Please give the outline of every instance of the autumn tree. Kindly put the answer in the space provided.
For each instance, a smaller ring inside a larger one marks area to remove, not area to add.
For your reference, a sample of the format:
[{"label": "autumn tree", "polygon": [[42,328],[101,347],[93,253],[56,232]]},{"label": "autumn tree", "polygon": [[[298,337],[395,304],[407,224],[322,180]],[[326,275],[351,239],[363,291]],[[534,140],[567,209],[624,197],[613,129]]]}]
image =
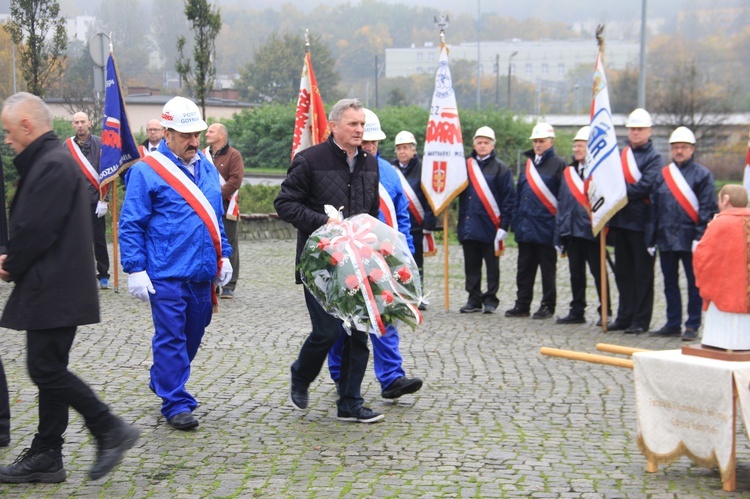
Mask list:
[{"label": "autumn tree", "polygon": [[[265,45],[258,49],[253,62],[240,69],[240,76],[236,83],[236,87],[243,98],[251,102],[275,102],[284,103],[296,100],[299,89],[300,78],[306,49],[304,37],[300,34],[295,35],[287,34],[281,36],[273,34]],[[339,78],[334,69],[334,61],[326,45],[321,42],[318,36],[310,35],[312,65],[322,96],[326,102],[332,101]]]},{"label": "autumn tree", "polygon": [[222,26],[221,16],[218,8],[213,8],[207,0],[186,0],[184,11],[187,19],[191,24],[194,36],[193,57],[192,61],[185,56],[186,42],[185,36],[180,36],[177,41],[178,59],[175,68],[187,86],[189,91],[199,102],[204,116],[205,116],[205,102],[214,85],[216,72],[215,60],[216,56],[215,42]]},{"label": "autumn tree", "polygon": [[56,0],[11,0],[10,7],[10,21],[2,27],[11,35],[13,42],[18,49],[22,76],[30,93],[43,97],[50,79],[56,78],[60,74],[67,47],[67,37],[64,18],[59,16],[60,7]]}]

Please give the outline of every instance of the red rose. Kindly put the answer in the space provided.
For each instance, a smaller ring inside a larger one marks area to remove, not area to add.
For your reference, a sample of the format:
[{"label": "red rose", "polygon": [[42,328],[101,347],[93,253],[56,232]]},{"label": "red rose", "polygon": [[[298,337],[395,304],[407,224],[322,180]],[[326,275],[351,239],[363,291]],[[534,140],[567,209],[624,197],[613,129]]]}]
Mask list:
[{"label": "red rose", "polygon": [[330,242],[329,238],[322,237],[319,241],[317,246],[319,250],[324,250],[325,248],[329,246]]},{"label": "red rose", "polygon": [[394,297],[393,293],[387,290],[383,290],[381,293],[381,297],[383,301],[387,304],[391,304],[393,301]]},{"label": "red rose", "polygon": [[403,282],[408,282],[412,277],[412,276],[408,268],[404,266],[402,266],[396,271],[398,279]]},{"label": "red rose", "polygon": [[372,253],[372,249],[368,246],[364,246],[360,248],[360,253],[361,257],[365,259],[369,259],[371,257]]},{"label": "red rose", "polygon": [[344,254],[340,251],[335,251],[331,256],[331,264],[333,265],[337,265],[344,260]]},{"label": "red rose", "polygon": [[380,251],[382,255],[388,257],[386,256],[392,255],[394,251],[394,247],[393,246],[390,242],[386,241],[380,245]]},{"label": "red rose", "polygon": [[371,281],[376,282],[380,281],[383,277],[383,272],[379,269],[375,268],[377,269],[374,269],[370,272],[369,277]]},{"label": "red rose", "polygon": [[352,290],[356,290],[359,286],[359,282],[356,276],[357,275],[352,274],[348,276],[347,276],[345,280],[345,283],[348,289]]}]

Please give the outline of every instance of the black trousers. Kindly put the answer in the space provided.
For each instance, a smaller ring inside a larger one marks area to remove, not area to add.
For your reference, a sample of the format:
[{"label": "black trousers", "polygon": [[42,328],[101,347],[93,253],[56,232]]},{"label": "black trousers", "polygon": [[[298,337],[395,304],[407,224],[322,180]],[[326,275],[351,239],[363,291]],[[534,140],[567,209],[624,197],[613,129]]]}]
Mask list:
[{"label": "black trousers", "polygon": [[555,247],[534,243],[526,243],[518,242],[517,279],[517,292],[516,307],[523,310],[529,310],[533,297],[533,291],[537,268],[541,269],[542,285],[543,294],[541,304],[554,312],[556,305],[556,268],[557,256]]},{"label": "black trousers", "polygon": [[423,242],[423,230],[412,230],[411,233],[413,240],[414,249],[415,249],[413,256],[416,264],[419,270],[420,276],[420,280],[424,288],[424,273],[423,269],[424,259],[423,251],[424,253]]},{"label": "black trousers", "polygon": [[652,316],[654,292],[654,264],[655,258],[648,253],[645,243],[644,233],[617,228],[613,228],[615,255],[615,276],[619,297],[618,311],[616,321],[634,327],[649,328]]},{"label": "black trousers", "polygon": [[0,441],[10,437],[10,411],[9,396],[6,375],[1,360],[0,363]]},{"label": "black trousers", "polygon": [[[461,243],[464,253],[465,275],[465,288],[469,295],[468,303],[476,306],[489,305],[497,307],[499,303],[497,296],[499,285],[499,257],[495,256],[494,244],[470,240],[466,240]],[[481,287],[483,261],[486,267],[487,279],[487,291],[482,294]]]},{"label": "black trousers", "polygon": [[114,417],[107,406],[99,400],[89,386],[68,370],[69,354],[75,336],[76,326],[42,330],[31,330],[27,332],[27,364],[30,377],[39,389],[39,418],[38,429],[31,446],[35,451],[60,450],[63,444],[63,435],[68,425],[69,407],[73,407],[84,418],[86,426],[95,437],[99,437],[114,425]]},{"label": "black trousers", "polygon": [[97,272],[97,279],[110,278],[109,267],[110,266],[106,238],[106,217],[97,217],[95,213],[96,203],[94,203],[91,210],[93,221],[94,257],[95,256]]},{"label": "black trousers", "polygon": [[[571,236],[566,250],[569,264],[572,295],[572,300],[570,304],[570,314],[574,316],[584,316],[586,305],[585,295],[587,286],[586,265],[594,278],[597,293],[600,303],[598,310],[601,315],[601,258],[600,243],[598,237],[595,241]],[[608,316],[611,316],[611,305],[609,287],[607,283],[607,304]]]},{"label": "black trousers", "polygon": [[239,220],[230,220],[223,216],[223,222],[227,238],[232,248],[232,254],[229,260],[233,270],[233,274],[230,280],[223,288],[234,291],[239,277],[240,269],[239,247],[238,244],[239,239],[238,234],[238,230]]}]

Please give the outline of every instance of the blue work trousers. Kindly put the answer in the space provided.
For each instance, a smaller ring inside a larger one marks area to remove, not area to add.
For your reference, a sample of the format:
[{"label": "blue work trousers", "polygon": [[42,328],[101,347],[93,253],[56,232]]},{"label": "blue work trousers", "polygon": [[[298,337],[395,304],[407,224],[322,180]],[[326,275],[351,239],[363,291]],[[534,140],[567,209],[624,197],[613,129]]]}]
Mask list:
[{"label": "blue work trousers", "polygon": [[[381,385],[381,390],[386,390],[396,379],[406,376],[402,367],[403,359],[399,347],[399,333],[395,326],[389,325],[386,329],[386,334],[382,336],[370,332],[373,355],[373,360],[375,376]],[[346,332],[342,330],[342,334],[330,350],[328,356],[328,366],[331,377],[335,382],[339,381],[341,358]]]},{"label": "blue work trousers", "polygon": [[660,251],[659,254],[664,283],[664,288],[667,307],[667,321],[666,326],[677,328],[681,327],[682,313],[682,299],[679,284],[679,264],[681,260],[684,269],[688,288],[687,320],[684,326],[698,329],[701,324],[702,300],[695,282],[692,260],[692,252],[686,251]]},{"label": "blue work trousers", "polygon": [[156,294],[149,295],[155,331],[152,342],[153,358],[150,386],[162,400],[161,412],[168,419],[181,412],[192,412],[198,405],[197,401],[187,390],[185,386],[189,378],[192,361],[196,355],[206,328],[210,324],[212,316],[211,282],[190,282],[174,279],[154,280],[152,282]]}]

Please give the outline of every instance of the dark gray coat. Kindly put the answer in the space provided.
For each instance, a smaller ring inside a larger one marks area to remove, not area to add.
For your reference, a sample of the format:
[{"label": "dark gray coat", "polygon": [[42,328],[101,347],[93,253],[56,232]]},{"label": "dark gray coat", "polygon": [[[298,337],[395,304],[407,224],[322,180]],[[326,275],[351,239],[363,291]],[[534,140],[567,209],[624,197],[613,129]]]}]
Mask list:
[{"label": "dark gray coat", "polygon": [[93,242],[90,206],[85,178],[69,153],[62,148],[56,135],[50,131],[33,142],[13,160],[21,177],[10,210],[10,233],[7,258],[3,265],[4,270],[8,271],[15,285],[0,320],[0,326],[20,330],[36,330],[75,326],[99,322],[98,292],[92,250]]}]

